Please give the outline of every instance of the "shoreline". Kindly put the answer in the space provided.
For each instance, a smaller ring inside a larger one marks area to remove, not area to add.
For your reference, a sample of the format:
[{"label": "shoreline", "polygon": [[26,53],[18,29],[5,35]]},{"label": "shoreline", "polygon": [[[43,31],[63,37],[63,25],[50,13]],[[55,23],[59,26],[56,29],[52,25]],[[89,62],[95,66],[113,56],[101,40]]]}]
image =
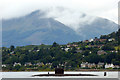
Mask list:
[{"label": "shoreline", "polygon": [[[78,70],[65,70],[65,72],[80,72],[78,71],[88,72],[92,71],[93,72],[99,72],[108,71],[106,72],[112,71],[113,72],[120,71],[120,70],[109,70],[105,69],[107,70],[102,69],[98,70],[94,69],[88,69],[90,70],[86,69],[82,69]],[[54,70],[48,71],[44,70],[38,71],[34,71],[30,70],[32,71],[0,71],[3,72],[54,72]]]}]

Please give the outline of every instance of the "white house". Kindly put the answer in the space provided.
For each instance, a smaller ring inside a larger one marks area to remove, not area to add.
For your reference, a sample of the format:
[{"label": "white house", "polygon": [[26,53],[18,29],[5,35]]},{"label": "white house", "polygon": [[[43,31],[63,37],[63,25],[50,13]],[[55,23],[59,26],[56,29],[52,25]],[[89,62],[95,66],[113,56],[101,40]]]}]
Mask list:
[{"label": "white house", "polygon": [[13,66],[17,66],[17,65],[21,66],[21,63],[17,63],[15,62]]},{"label": "white house", "polygon": [[89,42],[95,41],[94,40],[94,39],[90,39]]},{"label": "white house", "polygon": [[106,63],[105,68],[114,68],[114,65],[112,64],[107,64]]},{"label": "white house", "polygon": [[44,65],[52,65],[52,63],[47,63]]},{"label": "white house", "polygon": [[14,51],[13,51],[11,52],[10,53],[10,54],[14,54]]},{"label": "white house", "polygon": [[81,68],[85,68],[88,67],[88,62],[82,62],[81,64]]},{"label": "white house", "polygon": [[114,41],[116,39],[112,38],[110,39],[107,40],[109,41]]},{"label": "white house", "polygon": [[2,67],[8,67],[4,64],[2,64]]},{"label": "white house", "polygon": [[37,50],[38,53],[40,50]]},{"label": "white house", "polygon": [[65,51],[67,51],[71,48],[65,48]]}]

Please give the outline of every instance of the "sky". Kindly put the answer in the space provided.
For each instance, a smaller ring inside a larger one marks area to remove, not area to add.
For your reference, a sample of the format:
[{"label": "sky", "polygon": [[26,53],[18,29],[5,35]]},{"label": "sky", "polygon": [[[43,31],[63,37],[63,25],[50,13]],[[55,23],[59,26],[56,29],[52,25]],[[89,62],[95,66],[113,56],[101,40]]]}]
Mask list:
[{"label": "sky", "polygon": [[90,16],[97,16],[99,17],[106,18],[115,22],[118,23],[118,1],[120,0],[0,0],[0,18],[7,19],[19,17],[26,15],[36,10],[40,10],[39,9],[43,11],[47,11],[48,13],[47,17],[54,17],[55,19],[60,21],[66,24],[73,25],[72,22],[74,23],[79,20],[83,21],[87,21],[85,20],[88,19],[88,17],[87,17],[83,19],[82,18],[80,19],[77,17],[84,16],[84,13],[88,15],[90,15],[89,18],[89,19],[93,20],[91,18]]}]

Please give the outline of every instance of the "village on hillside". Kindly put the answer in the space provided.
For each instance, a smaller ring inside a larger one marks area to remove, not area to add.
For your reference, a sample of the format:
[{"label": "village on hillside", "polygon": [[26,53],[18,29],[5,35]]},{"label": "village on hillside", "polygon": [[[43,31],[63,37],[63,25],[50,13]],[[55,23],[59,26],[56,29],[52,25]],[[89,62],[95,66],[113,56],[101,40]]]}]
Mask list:
[{"label": "village on hillside", "polygon": [[96,38],[92,39],[76,42],[69,43],[65,45],[59,45],[59,44],[55,42],[51,45],[44,45],[46,44],[36,45],[20,46],[14,47],[13,45],[9,48],[3,47],[2,50],[2,60],[3,64],[2,65],[3,71],[42,71],[49,71],[53,70],[57,67],[62,67],[66,70],[71,70],[90,69],[112,69],[116,70],[120,69],[120,50],[119,39],[118,35],[120,32],[119,30],[118,32],[114,32],[108,35],[103,35],[99,37],[101,38],[94,37]]}]

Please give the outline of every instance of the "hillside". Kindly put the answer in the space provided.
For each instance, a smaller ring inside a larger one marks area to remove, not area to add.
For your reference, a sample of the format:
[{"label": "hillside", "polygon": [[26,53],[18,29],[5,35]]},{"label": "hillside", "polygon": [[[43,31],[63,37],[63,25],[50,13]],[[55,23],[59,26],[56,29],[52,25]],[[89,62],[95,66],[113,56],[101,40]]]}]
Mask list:
[{"label": "hillside", "polygon": [[2,58],[3,66],[3,70],[11,71],[23,71],[28,70],[26,71],[37,70],[41,70],[39,71],[46,70],[54,70],[55,67],[64,67],[65,70],[70,70],[89,69],[119,69],[120,67],[120,49],[118,49],[120,45],[118,41],[120,40],[119,35],[120,37],[120,30],[112,33],[108,35],[103,35],[99,38],[97,38],[97,37],[93,39],[76,42],[70,43],[64,45],[60,45],[55,42],[51,45],[43,45],[45,44],[37,45],[32,45],[17,47],[12,46],[9,48],[3,47],[2,49],[3,53]]}]

